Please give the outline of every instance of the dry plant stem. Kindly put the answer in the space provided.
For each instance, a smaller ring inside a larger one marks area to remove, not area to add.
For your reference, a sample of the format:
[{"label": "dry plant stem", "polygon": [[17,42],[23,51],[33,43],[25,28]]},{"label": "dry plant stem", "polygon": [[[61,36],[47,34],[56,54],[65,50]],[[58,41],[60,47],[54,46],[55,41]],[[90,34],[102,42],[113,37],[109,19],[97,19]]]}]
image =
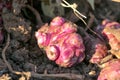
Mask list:
[{"label": "dry plant stem", "polygon": [[36,18],[38,28],[39,27],[43,25],[44,24],[38,11],[31,6],[29,5],[22,5],[22,7],[25,7],[31,10],[35,16]]},{"label": "dry plant stem", "polygon": [[7,49],[10,43],[10,35],[8,34],[7,42],[3,50],[2,51],[2,55],[3,61],[4,61],[11,72],[13,71],[11,66],[10,65],[7,61],[5,56],[5,52]]},{"label": "dry plant stem", "polygon": [[95,17],[92,13],[88,13],[90,14],[90,18],[88,22],[88,24],[85,30],[86,31],[87,31],[89,26],[89,29],[92,25],[94,21]]},{"label": "dry plant stem", "polygon": [[80,17],[82,16],[79,16],[75,11],[74,14],[81,20],[82,20],[86,27],[87,25],[87,24],[84,20],[84,19]]},{"label": "dry plant stem", "polygon": [[93,25],[94,19],[96,22],[96,20],[95,16],[91,13],[89,13],[90,15],[90,20],[88,21],[88,25],[86,25],[86,27],[85,31],[89,30],[88,29],[97,36],[98,36],[98,38],[102,41],[104,41],[104,39],[97,33],[91,29],[92,23]]},{"label": "dry plant stem", "polygon": [[77,14],[83,17],[84,18],[88,18],[82,14],[76,9],[77,5],[78,4],[74,3],[72,5],[67,2],[66,0],[61,0],[65,3],[61,3],[61,5],[64,7],[69,7]]},{"label": "dry plant stem", "polygon": [[55,74],[38,74],[34,72],[31,72],[31,76],[34,77],[39,78],[52,77],[64,78],[71,79],[76,79],[83,80],[84,78],[84,76],[82,75],[77,74],[67,73]]},{"label": "dry plant stem", "polygon": [[[92,24],[95,18],[96,17],[93,17],[89,20],[88,25],[85,23],[86,28],[85,31],[85,33],[88,29],[97,36],[98,36],[98,38],[102,41],[104,41],[104,39],[98,34],[89,27],[92,25]],[[80,18],[78,15],[76,16],[79,18]]]},{"label": "dry plant stem", "polygon": [[95,20],[96,20],[95,16],[91,13],[89,13],[90,15],[90,20],[88,21],[88,25],[86,25],[86,27],[85,31],[89,30],[97,36],[98,36],[98,38],[102,41],[104,41],[104,39],[97,33],[90,28],[92,25],[94,21]]},{"label": "dry plant stem", "polygon": [[[2,51],[2,56],[3,60],[7,66],[10,71],[11,72],[17,74],[24,75],[25,75],[25,73],[23,74],[23,72],[20,72],[14,71],[9,63],[6,58],[5,53],[10,43],[10,35],[8,33],[7,37],[8,36],[6,45],[5,46]],[[26,79],[29,80],[29,78]]]},{"label": "dry plant stem", "polygon": [[2,57],[9,70],[13,73],[19,75],[23,76],[27,79],[25,80],[29,80],[31,76],[32,77],[39,78],[39,79],[47,77],[57,77],[62,78],[75,79],[83,80],[84,78],[84,76],[76,74],[69,73],[57,74],[40,74],[33,72],[24,72],[14,71],[9,63],[6,58],[5,53],[10,43],[10,35],[8,34],[7,42],[2,52]]},{"label": "dry plant stem", "polygon": [[[66,0],[62,0],[64,3],[61,3],[62,6],[64,7],[67,7],[72,9],[74,13],[79,19],[82,20],[85,25],[87,25],[87,23],[84,20],[83,18],[88,18],[79,12],[76,8],[77,8],[77,4],[76,3],[70,4]],[[82,18],[82,17],[84,17]]]},{"label": "dry plant stem", "polygon": [[90,39],[90,38],[89,34],[84,30],[86,29],[83,29],[83,28],[79,26],[78,28],[84,33],[84,35]]},{"label": "dry plant stem", "polygon": [[[91,19],[90,20],[92,21],[89,21],[89,25],[87,25],[87,24],[82,17],[87,18],[87,17],[81,14],[76,8],[77,6],[74,5],[75,3],[71,5],[72,4],[70,4],[65,0],[62,1],[65,2],[60,4],[64,7],[70,7],[73,11],[76,16],[81,20],[82,20],[85,25],[87,28],[88,29],[93,33],[99,37],[102,41],[104,41],[102,37],[90,28],[90,27],[93,22],[95,17],[93,17],[95,16],[90,13]],[[64,3],[65,3],[65,4],[64,5]]]}]

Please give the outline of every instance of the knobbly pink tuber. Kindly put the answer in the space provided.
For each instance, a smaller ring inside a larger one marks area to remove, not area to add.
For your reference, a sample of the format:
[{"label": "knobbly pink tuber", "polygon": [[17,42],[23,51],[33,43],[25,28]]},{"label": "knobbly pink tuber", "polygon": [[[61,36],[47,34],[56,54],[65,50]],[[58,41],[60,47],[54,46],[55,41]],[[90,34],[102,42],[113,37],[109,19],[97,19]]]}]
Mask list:
[{"label": "knobbly pink tuber", "polygon": [[104,68],[101,70],[100,75],[99,75],[97,80],[120,80],[120,59],[114,59],[104,64]]},{"label": "knobbly pink tuber", "polygon": [[91,63],[96,63],[96,64],[100,63],[100,62],[107,54],[107,48],[105,44],[101,43],[97,43],[95,46],[95,50],[94,54],[93,54],[91,59],[90,60]]},{"label": "knobbly pink tuber", "polygon": [[48,24],[46,24],[40,28],[36,33],[35,35],[37,39],[37,42],[40,48],[42,48],[48,45],[50,41],[51,34],[47,33],[48,29]]},{"label": "knobbly pink tuber", "polygon": [[110,46],[110,51],[113,55],[117,56],[115,57],[119,59],[111,59],[113,60],[106,62],[108,63],[105,63],[102,65],[103,69],[101,71],[99,77],[98,75],[98,80],[120,80],[120,24],[117,22],[106,20],[105,19],[102,23],[103,28],[102,32],[103,34],[107,39]]},{"label": "knobbly pink tuber", "polygon": [[66,21],[64,18],[60,17],[55,17],[50,23],[50,25],[45,25],[40,28],[36,33],[35,36],[36,36],[39,47],[44,49],[46,52],[47,57],[51,60],[56,62],[56,64],[60,65],[58,66],[66,67],[70,67],[75,64],[78,63],[79,63],[83,60],[85,56],[84,53],[85,49],[82,38],[77,32],[76,34],[77,29],[77,25],[76,25],[73,23],[69,21]]},{"label": "knobbly pink tuber", "polygon": [[51,21],[50,26],[55,26],[53,27],[57,26],[55,27],[63,25],[65,21],[64,18],[57,16],[59,17],[56,17]]},{"label": "knobbly pink tuber", "polygon": [[90,61],[90,63],[92,63],[99,64],[103,58],[107,55],[107,50],[108,50],[106,45],[103,41],[98,38],[96,38],[93,36],[89,34],[87,34],[87,35],[84,39],[84,41],[86,49],[86,59]]},{"label": "knobbly pink tuber", "polygon": [[59,57],[60,53],[59,47],[58,47],[55,45],[50,45],[46,48],[46,52],[47,56],[49,59],[54,61]]},{"label": "knobbly pink tuber", "polygon": [[111,47],[111,50],[110,50],[112,54],[113,54],[118,58],[120,58],[120,24],[119,23],[106,20],[103,21],[104,28],[102,32],[106,37],[108,39],[110,47]]},{"label": "knobbly pink tuber", "polygon": [[[60,65],[61,66],[67,67],[65,66],[69,67],[76,63],[77,63],[81,62],[84,58],[85,57],[83,52],[84,52],[85,49],[84,48],[83,42],[81,37],[77,34],[75,33],[70,33],[72,34],[68,34],[67,37],[68,38],[61,38],[65,41],[61,41],[62,43],[61,42],[59,48],[61,52],[60,55],[56,61],[56,63]],[[81,57],[81,60],[78,58]]]}]

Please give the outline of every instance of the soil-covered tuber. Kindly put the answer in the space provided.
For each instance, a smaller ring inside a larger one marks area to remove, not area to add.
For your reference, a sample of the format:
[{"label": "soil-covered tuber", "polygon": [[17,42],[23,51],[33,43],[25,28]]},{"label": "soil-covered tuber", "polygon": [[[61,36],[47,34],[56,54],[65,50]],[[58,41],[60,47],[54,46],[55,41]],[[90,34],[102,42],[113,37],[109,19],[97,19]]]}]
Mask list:
[{"label": "soil-covered tuber", "polygon": [[97,80],[120,80],[120,59],[114,59],[104,64],[104,67],[101,71],[99,76]]}]

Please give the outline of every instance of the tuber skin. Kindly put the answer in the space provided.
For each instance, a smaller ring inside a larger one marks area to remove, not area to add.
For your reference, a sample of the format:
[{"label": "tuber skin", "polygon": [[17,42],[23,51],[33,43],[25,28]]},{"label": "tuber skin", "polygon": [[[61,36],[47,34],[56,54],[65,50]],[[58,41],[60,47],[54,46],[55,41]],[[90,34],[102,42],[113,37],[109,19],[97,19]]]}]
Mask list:
[{"label": "tuber skin", "polygon": [[59,17],[55,17],[50,23],[50,25],[46,24],[41,27],[35,34],[37,41],[38,44],[40,48],[43,48],[46,52],[46,54],[49,59],[50,60],[54,61],[57,64],[62,67],[69,67],[73,66],[73,65],[81,62],[85,58],[85,54],[84,53],[85,49],[82,38],[77,32],[76,34],[77,30],[77,25],[71,22],[64,19],[64,18],[57,16]]},{"label": "tuber skin", "polygon": [[101,43],[97,43],[96,45],[95,43],[95,49],[94,54],[93,54],[91,59],[90,60],[91,63],[94,63],[99,64],[103,58],[107,55],[107,48],[105,44]]},{"label": "tuber skin", "polygon": [[98,79],[96,80],[120,80],[120,59],[114,59],[108,62],[103,65],[104,67],[101,71],[99,77],[98,75]]},{"label": "tuber skin", "polygon": [[97,80],[120,80],[120,24],[117,22],[112,21],[108,20],[103,20],[102,25],[101,25],[103,29],[102,28],[102,33],[104,36],[108,41],[109,47],[110,45],[110,50],[109,50],[111,54],[115,55],[117,59],[113,59],[103,64],[102,65],[101,67],[103,68],[100,73],[100,75],[99,75]]},{"label": "tuber skin", "polygon": [[55,45],[49,45],[46,49],[46,53],[48,58],[53,61],[54,61],[59,57],[60,53],[60,52],[59,48]]},{"label": "tuber skin", "polygon": [[90,63],[97,64],[101,63],[101,61],[107,54],[107,49],[108,51],[106,44],[102,41],[100,40],[102,39],[96,38],[93,36],[87,33],[86,32],[86,37],[84,37],[84,42],[86,49],[85,54],[86,52],[86,60],[89,60]]},{"label": "tuber skin", "polygon": [[[84,48],[83,41],[82,41],[80,36],[78,34],[74,33],[71,34],[70,35],[69,33],[68,38],[64,39],[65,38],[61,38],[65,41],[61,41],[64,43],[61,43],[60,47],[60,51],[61,51],[60,55],[56,61],[56,63],[60,65],[61,66],[62,66],[66,67],[67,64],[67,67],[70,67],[75,63],[77,63],[81,62],[84,58],[85,57],[83,52],[84,52],[85,49]],[[81,56],[81,60],[79,60],[80,54]]]},{"label": "tuber skin", "polygon": [[103,32],[102,30],[103,35],[105,35],[108,40],[109,44],[111,49],[110,48],[110,52],[118,58],[120,59],[120,24],[117,22],[110,21],[108,20],[104,20],[102,24],[104,27]]}]

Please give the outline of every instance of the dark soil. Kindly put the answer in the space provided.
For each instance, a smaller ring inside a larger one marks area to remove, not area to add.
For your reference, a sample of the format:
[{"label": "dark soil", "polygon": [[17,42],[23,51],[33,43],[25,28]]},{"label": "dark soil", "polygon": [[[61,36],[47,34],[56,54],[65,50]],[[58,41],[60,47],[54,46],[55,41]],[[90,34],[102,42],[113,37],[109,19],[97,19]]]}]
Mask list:
[{"label": "dark soil", "polygon": [[[5,52],[6,58],[9,63],[14,71],[27,72],[33,72],[37,74],[44,74],[44,75],[48,74],[52,74],[57,75],[55,74],[60,74],[60,76],[65,73],[75,74],[83,77],[79,78],[76,77],[73,79],[69,74],[66,78],[57,76],[57,78],[52,76],[48,77],[49,76],[41,77],[31,76],[29,80],[92,80],[97,80],[98,74],[99,76],[100,68],[95,64],[93,64],[89,63],[89,57],[86,57],[84,61],[79,64],[73,66],[69,68],[66,68],[60,67],[53,62],[49,60],[46,56],[44,51],[38,47],[35,36],[34,35],[38,28],[45,23],[49,23],[50,22],[52,18],[47,16],[43,14],[41,7],[41,0],[0,0],[0,4],[8,2],[10,7],[3,7],[1,12],[0,13],[1,16],[3,20],[3,24],[2,28],[4,32],[4,39],[0,45],[0,54],[1,52],[0,59],[0,80],[26,80],[22,75],[18,75],[14,73],[11,72],[5,62],[3,61],[2,52],[7,42],[7,38],[8,38],[7,34],[10,34],[10,42],[9,46]],[[120,22],[120,8],[119,10],[120,3],[113,2],[110,0],[95,0],[95,7],[94,11],[86,0],[71,0],[70,4],[71,3],[75,3],[79,4],[77,9],[86,16],[88,18],[84,20],[88,23],[89,23],[90,28],[93,29],[98,25],[100,24],[102,20],[107,19],[108,19]],[[65,8],[65,15],[61,15],[71,21],[75,23],[79,26],[82,26],[85,30],[86,28],[86,27],[81,20],[74,15],[73,11],[69,8]],[[43,22],[36,18],[36,14],[33,12],[27,7],[23,7],[23,5],[29,5],[31,6],[38,11]],[[86,36],[82,33],[81,29],[77,32],[80,33],[83,37]],[[88,33],[94,36],[96,35],[94,34],[88,30],[87,31]]]}]

